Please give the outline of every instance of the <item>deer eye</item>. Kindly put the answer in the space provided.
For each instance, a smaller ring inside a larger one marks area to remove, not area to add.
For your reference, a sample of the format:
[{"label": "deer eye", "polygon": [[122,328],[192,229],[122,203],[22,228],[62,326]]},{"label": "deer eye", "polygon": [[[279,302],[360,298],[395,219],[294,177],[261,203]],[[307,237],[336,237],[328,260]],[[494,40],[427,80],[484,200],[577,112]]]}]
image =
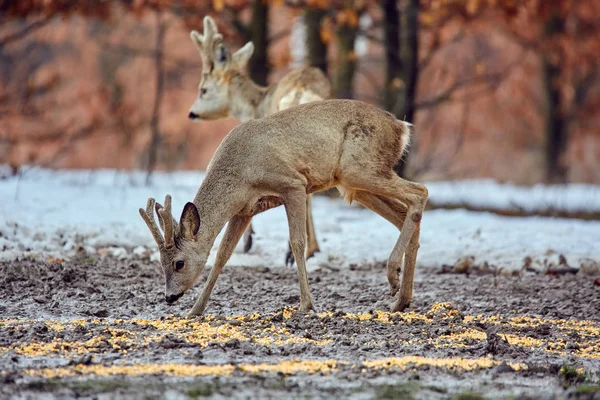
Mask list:
[{"label": "deer eye", "polygon": [[200,92],[202,96],[203,95],[206,94],[207,90],[206,88],[202,88]]},{"label": "deer eye", "polygon": [[175,270],[177,271],[181,270],[184,266],[184,261],[180,260],[175,262]]}]

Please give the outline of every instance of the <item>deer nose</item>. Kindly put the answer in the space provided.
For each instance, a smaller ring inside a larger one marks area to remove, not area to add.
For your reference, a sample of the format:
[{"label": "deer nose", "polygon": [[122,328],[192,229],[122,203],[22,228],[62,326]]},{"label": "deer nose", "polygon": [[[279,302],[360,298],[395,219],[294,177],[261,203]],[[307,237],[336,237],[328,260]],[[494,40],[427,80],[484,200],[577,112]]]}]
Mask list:
[{"label": "deer nose", "polygon": [[178,293],[180,294],[170,295],[165,297],[165,299],[168,304],[172,304],[177,301],[177,300],[183,296],[183,293]]},{"label": "deer nose", "polygon": [[192,120],[197,119],[199,119],[199,115],[191,111],[190,111],[188,115],[188,118]]}]

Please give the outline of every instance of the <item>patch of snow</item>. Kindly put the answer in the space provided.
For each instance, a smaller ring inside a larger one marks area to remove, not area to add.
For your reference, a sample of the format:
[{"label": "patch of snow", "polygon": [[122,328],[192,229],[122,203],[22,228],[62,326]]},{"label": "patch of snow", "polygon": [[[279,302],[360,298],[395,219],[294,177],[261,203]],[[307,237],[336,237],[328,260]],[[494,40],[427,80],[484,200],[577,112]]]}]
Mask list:
[{"label": "patch of snow", "polygon": [[[68,258],[81,251],[91,254],[110,254],[122,258],[132,253],[147,256],[158,263],[158,253],[151,235],[138,213],[138,208],[144,208],[148,197],[153,197],[162,202],[166,193],[172,194],[174,215],[178,215],[184,204],[193,198],[203,178],[202,172],[155,173],[150,186],[144,185],[145,174],[138,172],[102,171],[56,171],[32,168],[22,176],[0,179],[0,260],[14,260],[25,257]],[[539,265],[563,253],[571,266],[577,267],[587,259],[597,260],[600,240],[600,222],[536,217],[520,218],[460,210],[431,210],[423,216],[418,264],[422,266],[437,266],[454,263],[458,259],[468,255],[502,268],[520,268],[528,255]],[[321,252],[307,262],[313,268],[322,264],[342,267],[350,264],[386,260],[400,234],[395,227],[371,211],[355,206],[350,206],[337,199],[315,196],[313,200],[314,219]],[[284,208],[280,207],[256,216],[253,220],[255,232],[253,248],[245,255],[240,244],[227,264],[251,266],[283,266],[287,249],[288,231]],[[534,188],[528,193],[522,188],[482,181],[466,183],[427,183],[433,198],[453,202],[452,192],[459,199],[478,199],[481,203],[501,205],[518,198],[523,206],[532,207],[553,197],[554,189]],[[567,209],[583,207],[600,208],[598,188],[580,185],[563,186],[561,205]],[[213,263],[220,236],[212,252],[209,264]]]},{"label": "patch of snow", "polygon": [[304,66],[307,55],[306,42],[306,27],[304,17],[302,15],[295,18],[292,24],[289,43],[289,52],[292,58],[292,68],[298,68]]},{"label": "patch of snow", "polygon": [[136,256],[141,256],[145,255],[148,251],[148,249],[142,246],[138,246],[132,250],[133,254],[138,255]]},{"label": "patch of snow", "polygon": [[[365,57],[368,52],[370,39],[368,39],[363,33],[358,33],[354,45],[354,51],[358,57]],[[363,13],[359,18],[359,24],[360,32],[368,32],[369,28],[373,25],[373,20],[371,16],[367,13]]]},{"label": "patch of snow", "polygon": [[600,212],[600,185],[580,184],[546,185],[540,184],[528,187],[506,183],[502,184],[488,178],[487,180],[474,180],[431,182],[427,183],[431,202],[439,206],[446,205],[468,205],[474,207],[495,210],[521,210],[527,212],[550,210],[574,212]]}]

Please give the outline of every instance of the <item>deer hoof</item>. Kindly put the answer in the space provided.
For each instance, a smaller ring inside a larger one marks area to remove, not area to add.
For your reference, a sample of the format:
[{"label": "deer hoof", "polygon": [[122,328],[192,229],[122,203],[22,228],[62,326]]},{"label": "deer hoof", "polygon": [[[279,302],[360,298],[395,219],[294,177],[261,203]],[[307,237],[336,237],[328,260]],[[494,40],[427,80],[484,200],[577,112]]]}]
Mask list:
[{"label": "deer hoof", "polygon": [[299,313],[304,314],[311,314],[316,312],[312,303],[308,303],[310,304],[304,305],[301,304],[298,310]]},{"label": "deer hoof", "polygon": [[400,301],[393,303],[391,307],[390,308],[391,312],[402,312],[406,310],[410,305],[410,301],[404,301],[400,300]]},{"label": "deer hoof", "polygon": [[202,316],[202,312],[199,313],[194,311],[193,309],[186,314],[185,318],[190,319],[191,319]]}]

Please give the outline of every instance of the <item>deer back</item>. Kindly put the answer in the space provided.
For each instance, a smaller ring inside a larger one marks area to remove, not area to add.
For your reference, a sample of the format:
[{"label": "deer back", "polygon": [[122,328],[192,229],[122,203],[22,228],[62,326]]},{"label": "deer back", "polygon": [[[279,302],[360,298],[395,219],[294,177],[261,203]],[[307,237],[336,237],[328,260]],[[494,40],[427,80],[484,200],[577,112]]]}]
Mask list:
[{"label": "deer back", "polygon": [[292,70],[271,87],[267,94],[267,98],[265,102],[268,107],[268,112],[264,114],[265,116],[298,105],[316,101],[330,99],[332,96],[332,90],[330,82],[326,75],[319,69],[312,66],[303,68]]}]

